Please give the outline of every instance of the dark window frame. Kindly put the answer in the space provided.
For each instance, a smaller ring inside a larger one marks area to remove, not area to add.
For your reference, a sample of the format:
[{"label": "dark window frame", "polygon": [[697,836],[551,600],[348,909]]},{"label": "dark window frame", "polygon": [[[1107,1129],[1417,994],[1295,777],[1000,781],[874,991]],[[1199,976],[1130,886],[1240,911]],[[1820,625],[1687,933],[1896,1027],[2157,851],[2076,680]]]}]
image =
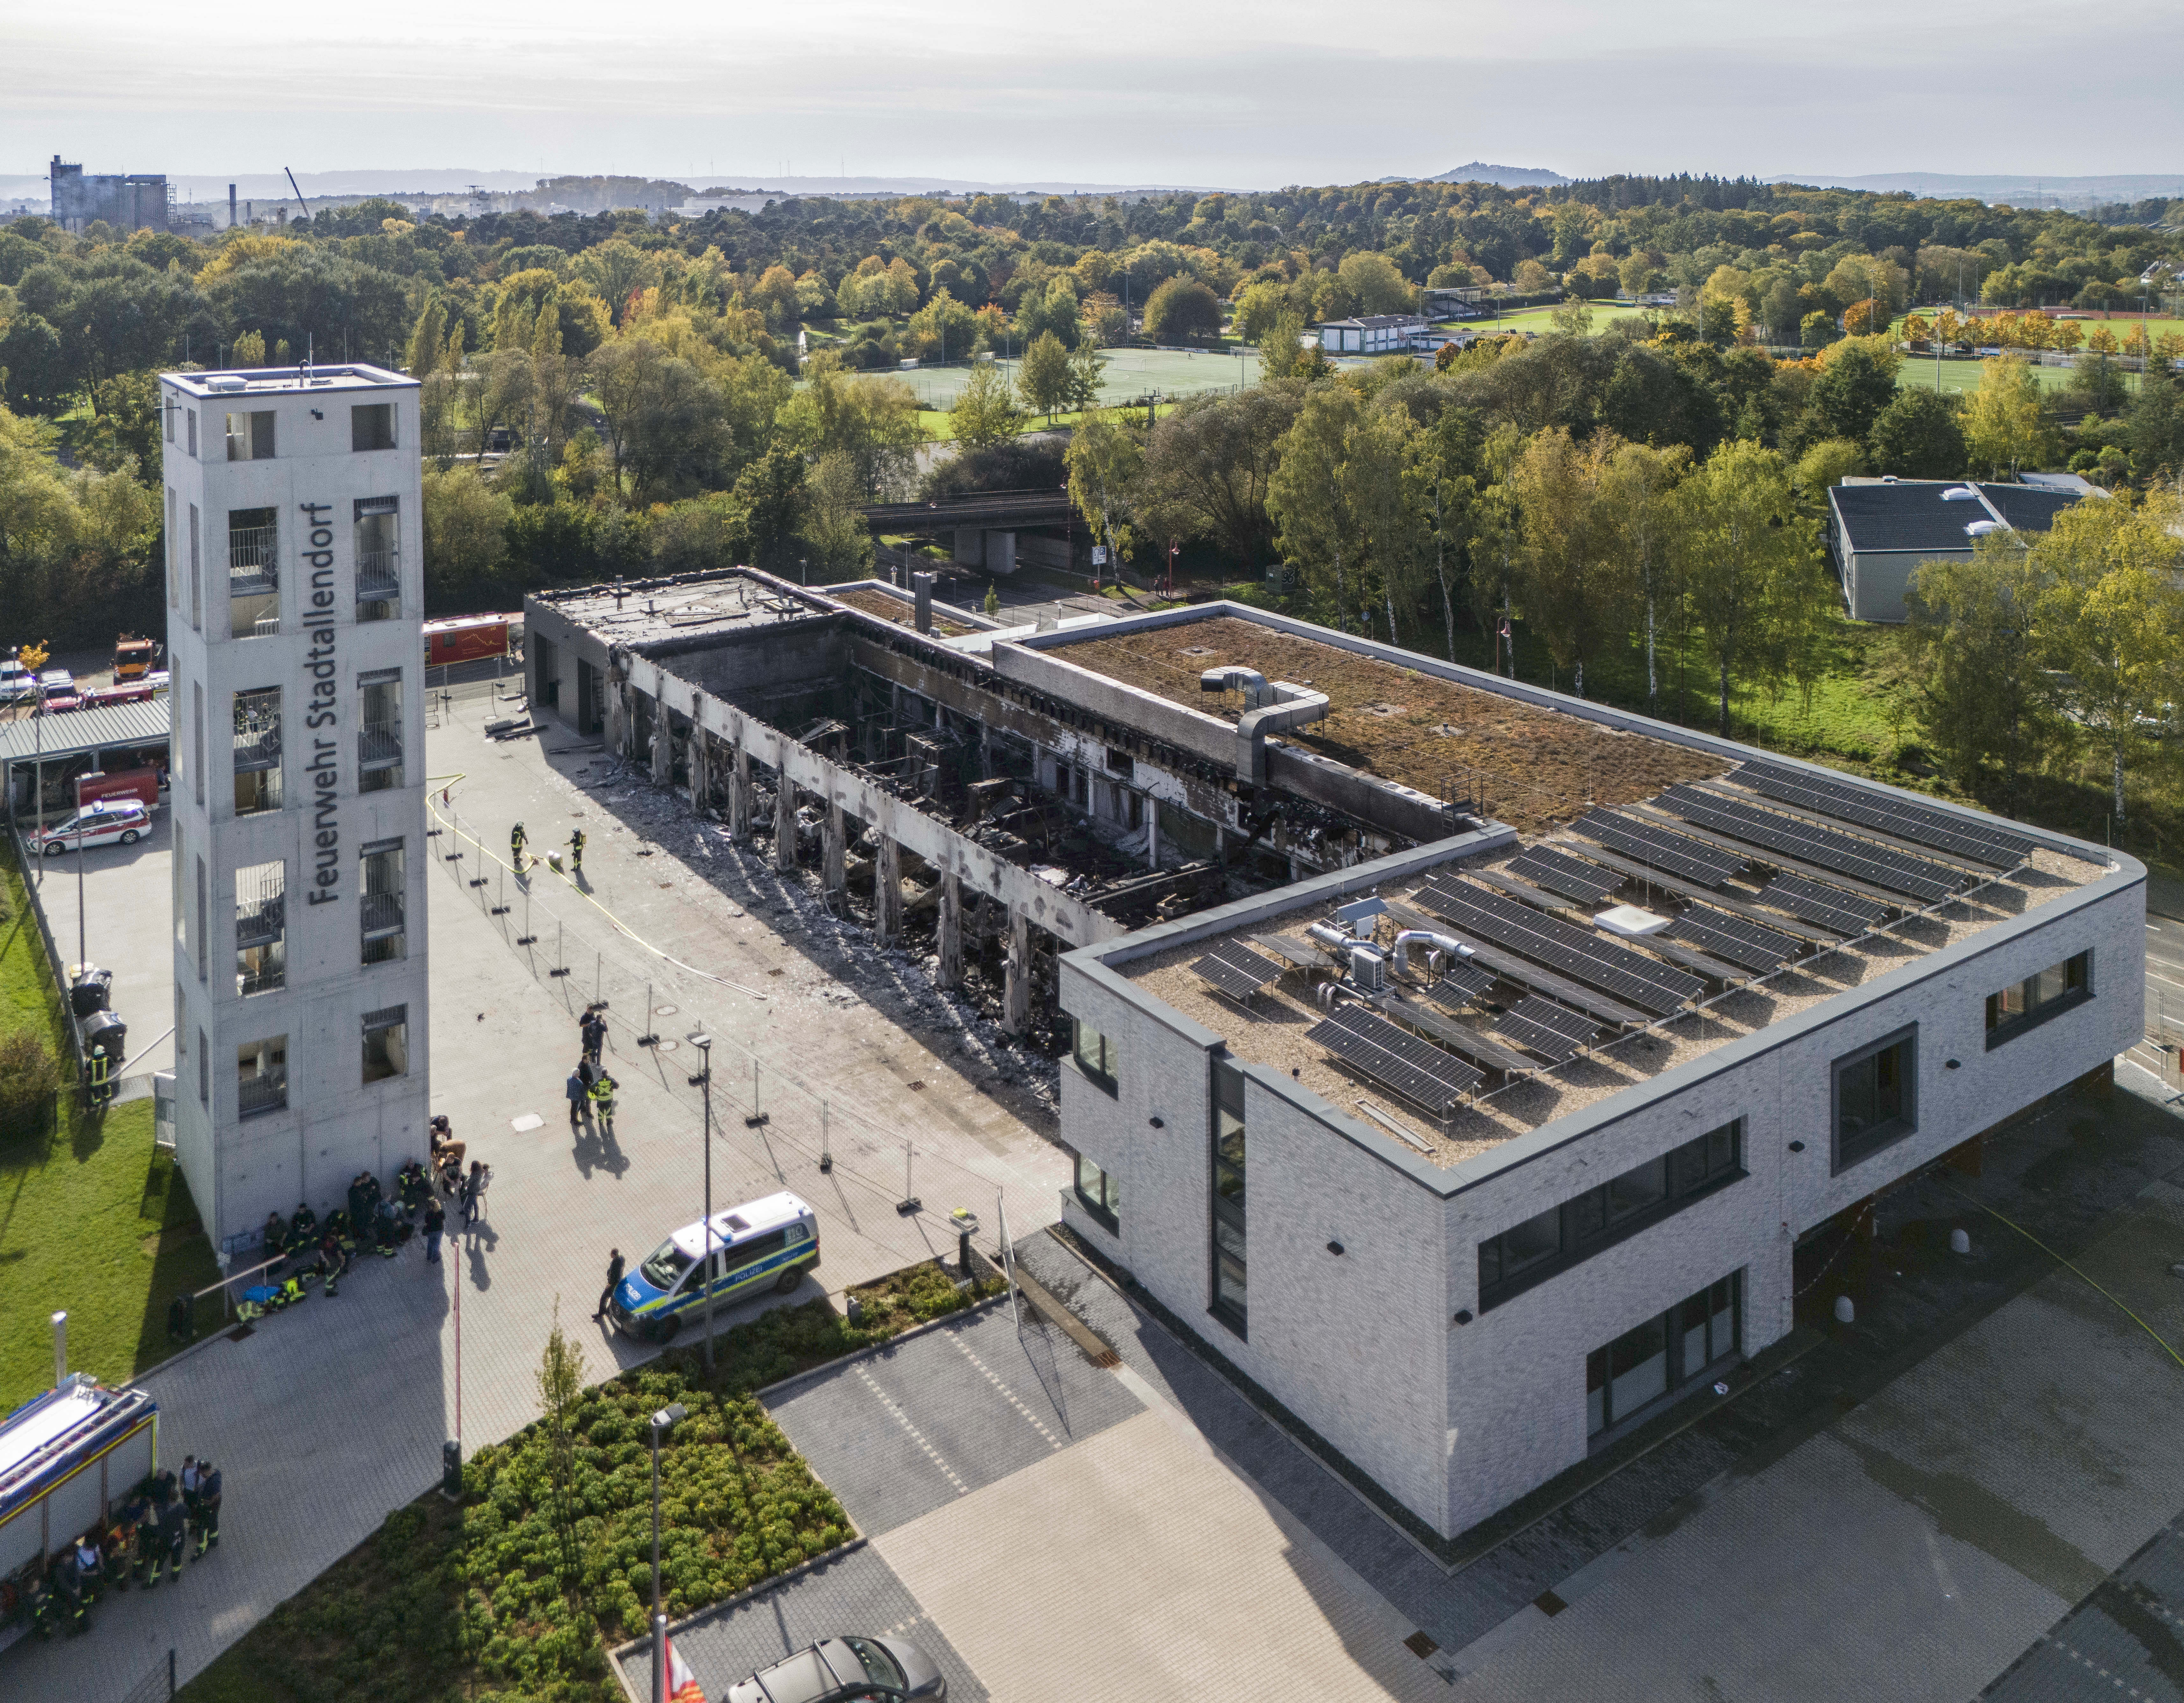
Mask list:
[{"label": "dark window frame", "polygon": [[[1740,1116],[1479,1242],[1478,1309],[1483,1314],[1671,1217],[1748,1175],[1745,1164],[1745,1120]],[[1513,1270],[1507,1270],[1508,1240],[1552,1215],[1557,1222],[1555,1250],[1535,1254]],[[1612,1192],[1618,1184],[1649,1170],[1657,1170],[1663,1192],[1654,1202],[1618,1216],[1613,1213]],[[1709,1161],[1702,1175],[1680,1187],[1678,1157],[1698,1147],[1703,1156],[1709,1143],[1725,1136],[1728,1155],[1719,1164]]]},{"label": "dark window frame", "polygon": [[[2026,1010],[2014,1016],[2003,1017],[1999,1004],[2012,987],[2031,989],[2045,970],[1987,996],[1986,1002],[1985,1049],[1991,1051],[2092,1000],[2095,997],[2093,950],[2089,947],[2049,968],[2062,971],[2066,980],[2063,992],[2055,997],[2035,1005],[2028,1002]],[[2068,980],[2075,966],[2078,979],[2075,986]]]},{"label": "dark window frame", "polygon": [[[1080,1151],[1076,1154],[1072,1188],[1078,1203],[1094,1220],[1111,1234],[1119,1235],[1118,1207],[1113,1198],[1120,1192],[1113,1175]],[[1084,1174],[1088,1167],[1095,1173],[1100,1185],[1100,1194],[1087,1192]]]},{"label": "dark window frame", "polygon": [[[1708,1373],[1743,1355],[1743,1326],[1746,1308],[1744,1268],[1738,1268],[1646,1319],[1586,1355],[1585,1375],[1588,1409],[1593,1388],[1602,1388],[1604,1422],[1597,1430],[1591,1427],[1588,1410],[1588,1449],[1596,1453],[1689,1394],[1692,1386]],[[1652,1326],[1661,1329],[1664,1386],[1659,1393],[1637,1402],[1627,1415],[1614,1412],[1613,1353],[1626,1339]],[[1682,1317],[1691,1302],[1704,1298],[1708,1302],[1708,1358],[1697,1366],[1685,1363],[1688,1325]],[[1711,1301],[1713,1292],[1725,1287],[1730,1343],[1719,1353],[1712,1350]],[[1602,1375],[1602,1383],[1595,1385],[1596,1368]]]},{"label": "dark window frame", "polygon": [[[1919,1025],[1915,1021],[1832,1061],[1830,1073],[1830,1139],[1832,1176],[1841,1175],[1918,1133]],[[1858,1135],[1854,1149],[1846,1152],[1842,1127],[1842,1091],[1844,1073],[1900,1046],[1907,1049],[1902,1089],[1903,1108],[1893,1117]]]},{"label": "dark window frame", "polygon": [[[1089,1023],[1071,1015],[1072,1036],[1070,1058],[1080,1075],[1112,1097],[1119,1097],[1117,1049],[1113,1039]],[[1087,1062],[1084,1037],[1089,1035],[1097,1041],[1097,1062]]]},{"label": "dark window frame", "polygon": [[[1226,1108],[1237,1126],[1234,1132],[1242,1142],[1249,1139],[1244,1109],[1245,1080],[1241,1069],[1232,1060],[1217,1056],[1212,1060],[1209,1099],[1208,1313],[1240,1339],[1248,1341],[1248,1148],[1241,1165],[1223,1159],[1222,1114]],[[1240,1273],[1240,1283],[1245,1298],[1240,1305],[1231,1302],[1222,1292],[1224,1229],[1240,1250],[1232,1256]],[[1226,1193],[1222,1187],[1224,1171],[1234,1173],[1237,1187]]]}]

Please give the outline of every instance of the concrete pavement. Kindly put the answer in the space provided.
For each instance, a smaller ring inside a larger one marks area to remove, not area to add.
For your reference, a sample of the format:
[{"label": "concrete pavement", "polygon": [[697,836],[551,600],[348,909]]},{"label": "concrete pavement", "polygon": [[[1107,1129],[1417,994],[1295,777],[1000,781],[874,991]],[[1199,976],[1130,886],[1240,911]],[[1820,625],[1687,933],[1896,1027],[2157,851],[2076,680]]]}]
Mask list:
[{"label": "concrete pavement", "polygon": [[[140,1380],[161,1404],[161,1460],[209,1453],[223,1467],[226,1492],[222,1546],[174,1588],[109,1600],[88,1639],[0,1651],[0,1695],[118,1700],[173,1645],[184,1681],[436,1479],[441,1440],[460,1432],[466,1450],[507,1436],[536,1415],[532,1372],[555,1316],[582,1347],[588,1378],[605,1377],[649,1354],[588,1321],[610,1245],[636,1259],[699,1212],[703,1165],[694,1049],[678,1036],[705,1027],[725,1037],[715,1057],[741,1038],[781,1087],[768,1125],[747,1130],[733,1090],[716,1092],[712,1159],[716,1206],[790,1187],[811,1201],[820,1217],[823,1263],[795,1299],[872,1277],[956,1245],[939,1214],[957,1203],[985,1209],[1005,1186],[1017,1231],[1053,1220],[1067,1158],[972,1081],[980,1040],[961,1027],[913,1033],[813,963],[798,912],[733,906],[660,847],[599,829],[586,864],[604,892],[644,898],[643,926],[697,969],[770,988],[761,1001],[688,971],[664,976],[628,939],[602,925],[595,950],[616,1002],[609,1058],[623,1086],[616,1131],[569,1131],[562,1094],[584,996],[515,948],[460,862],[436,857],[427,897],[433,971],[433,1104],[494,1172],[485,1223],[431,1267],[415,1242],[394,1260],[363,1259],[333,1300],[317,1297],[239,1337],[214,1338]],[[427,750],[435,773],[493,767],[499,755],[471,723],[434,734]],[[902,1011],[922,1010],[916,966],[882,961],[859,979]],[[671,1055],[636,1047],[632,1026],[649,974]],[[928,1214],[898,1216],[902,1136],[914,1138]],[[838,1163],[822,1175],[819,1105],[787,1092],[792,1075],[844,1103],[827,1133]],[[168,953],[164,902],[135,914],[140,954]],[[559,807],[587,807],[571,787],[542,772]],[[774,1304],[771,1297],[722,1314],[728,1323]],[[1006,1064],[1022,1097],[1025,1067]]]},{"label": "concrete pavement", "polygon": [[152,815],[151,831],[134,846],[109,846],[86,849],[81,853],[84,908],[80,932],[78,853],[71,851],[53,857],[35,859],[28,872],[64,962],[92,962],[113,972],[110,1005],[128,1025],[130,1053],[121,1073],[131,1076],[174,1068],[172,937],[159,926],[171,919],[171,812],[164,803]]}]

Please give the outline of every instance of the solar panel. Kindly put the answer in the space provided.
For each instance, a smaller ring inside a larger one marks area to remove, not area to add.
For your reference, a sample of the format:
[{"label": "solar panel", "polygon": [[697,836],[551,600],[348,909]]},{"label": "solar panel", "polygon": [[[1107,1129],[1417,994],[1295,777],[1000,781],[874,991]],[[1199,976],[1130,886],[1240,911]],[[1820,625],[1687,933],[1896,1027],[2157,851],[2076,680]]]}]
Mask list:
[{"label": "solar panel", "polygon": [[1484,890],[1436,880],[1420,891],[1419,901],[1484,940],[1503,946],[1655,1013],[1672,1011],[1704,991],[1702,981],[1636,952],[1609,943],[1591,930],[1578,927]]},{"label": "solar panel", "polygon": [[1545,846],[1531,848],[1507,866],[1509,872],[1546,889],[1588,904],[1598,903],[1618,889],[1622,879],[1607,874],[1601,868]]},{"label": "solar panel", "polygon": [[1799,943],[1786,934],[1708,906],[1694,904],[1686,907],[1665,932],[1670,938],[1682,941],[1745,969],[1764,972],[1775,969],[1798,952]]},{"label": "solar panel", "polygon": [[1484,1081],[1484,1074],[1432,1044],[1374,1013],[1355,1006],[1345,1006],[1313,1027],[1304,1037],[1438,1118],[1451,1115],[1462,1098]]},{"label": "solar panel", "polygon": [[1758,895],[1762,901],[1805,921],[1847,935],[1861,935],[1887,919],[1888,908],[1876,902],[1794,874],[1780,874]]},{"label": "solar panel", "polygon": [[1295,968],[1312,969],[1323,967],[1327,961],[1323,952],[1303,946],[1282,935],[1262,934],[1252,937],[1256,943],[1278,955]]},{"label": "solar panel", "polygon": [[1917,802],[1769,764],[1747,762],[1730,777],[1738,783],[1780,801],[1886,833],[1939,852],[2003,869],[2014,868],[2029,857],[2034,847],[2031,840],[1986,823],[1957,817]]},{"label": "solar panel", "polygon": [[1580,818],[1573,826],[1577,833],[1652,866],[1710,887],[1719,887],[1741,869],[1743,863],[1731,854],[1699,844],[1669,830],[1605,811],[1594,810]]},{"label": "solar panel", "polygon": [[1247,1000],[1261,988],[1279,978],[1282,966],[1234,941],[1223,941],[1192,965],[1193,971],[1228,997],[1241,1001]]},{"label": "solar panel", "polygon": [[1496,980],[1490,973],[1474,964],[1459,961],[1450,967],[1441,978],[1426,990],[1429,998],[1457,1010],[1475,1002],[1493,989]]},{"label": "solar panel", "polygon": [[1538,996],[1529,997],[1504,1014],[1497,1026],[1498,1035],[1557,1064],[1566,1062],[1594,1040],[1598,1027],[1591,1019]]},{"label": "solar panel", "polygon": [[1812,864],[1931,902],[1949,897],[1962,884],[1954,871],[1861,840],[1847,833],[1805,824],[1769,811],[1679,784],[1663,792],[1655,802],[1687,821]]}]

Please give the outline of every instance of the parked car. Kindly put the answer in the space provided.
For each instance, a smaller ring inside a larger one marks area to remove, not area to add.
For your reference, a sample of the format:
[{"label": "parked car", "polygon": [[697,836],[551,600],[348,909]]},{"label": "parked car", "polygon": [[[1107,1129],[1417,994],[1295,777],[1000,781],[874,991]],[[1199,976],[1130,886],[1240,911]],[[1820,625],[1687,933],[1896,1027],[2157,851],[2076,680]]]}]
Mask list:
[{"label": "parked car", "polygon": [[902,1639],[845,1635],[811,1644],[729,1689],[725,1703],[842,1703],[851,1699],[944,1700],[947,1683],[933,1660],[916,1646]]},{"label": "parked car", "polygon": [[0,659],[0,704],[12,704],[36,699],[41,695],[36,677],[12,658]]},{"label": "parked car", "polygon": [[33,845],[42,857],[53,857],[81,846],[87,848],[113,844],[133,845],[149,830],[150,815],[142,802],[133,798],[105,799],[84,808],[54,827],[33,835]]},{"label": "parked car", "polygon": [[81,691],[72,673],[68,669],[54,669],[43,672],[38,678],[42,709],[47,714],[78,708],[81,703]]},{"label": "parked car", "polygon": [[[792,1292],[820,1259],[816,1215],[798,1196],[785,1191],[715,1214],[710,1236],[716,1276],[710,1287],[713,1302],[748,1299],[768,1281],[782,1294]],[[609,1321],[618,1332],[652,1342],[671,1340],[691,1310],[706,1304],[706,1283],[696,1270],[705,1254],[706,1221],[700,1220],[676,1231],[616,1287],[610,1302]]]}]

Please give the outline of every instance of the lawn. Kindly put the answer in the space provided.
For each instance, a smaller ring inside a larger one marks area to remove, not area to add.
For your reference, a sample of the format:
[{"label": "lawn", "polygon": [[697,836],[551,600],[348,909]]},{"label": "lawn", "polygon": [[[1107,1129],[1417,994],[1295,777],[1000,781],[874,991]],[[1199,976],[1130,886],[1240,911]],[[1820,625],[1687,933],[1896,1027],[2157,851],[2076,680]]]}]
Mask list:
[{"label": "lawn", "polygon": [[[1944,356],[1939,362],[1939,388],[1943,394],[1967,394],[1978,389],[1985,362],[1979,360]],[[1936,363],[1931,354],[1906,353],[1898,373],[1898,389],[1932,391],[1936,388]],[[2059,390],[2069,385],[2073,369],[2031,363],[2028,367],[2036,382],[2043,390]],[[2135,376],[2126,374],[2126,382],[2135,382]]]},{"label": "lawn", "polygon": [[998,1281],[963,1293],[944,1268],[928,1262],[852,1291],[862,1317],[853,1326],[822,1300],[774,1309],[726,1332],[710,1380],[692,1347],[577,1394],[570,1409],[565,1502],[556,1494],[554,1429],[545,1419],[466,1461],[460,1508],[432,1492],[390,1515],[379,1532],[282,1605],[181,1691],[187,1703],[300,1703],[326,1697],[354,1703],[454,1703],[456,1699],[554,1700],[554,1703],[620,1703],[604,1648],[644,1630],[650,1598],[650,1456],[648,1415],[672,1401],[688,1410],[660,1449],[663,1595],[671,1619],[745,1589],[850,1538],[850,1519],[754,1397],[764,1387],[999,1293]]},{"label": "lawn", "polygon": [[[1482,318],[1451,322],[1462,328],[1486,332],[1516,331],[1544,334],[1555,329],[1553,316],[1559,308],[1535,308],[1504,313],[1496,317],[1490,306]],[[1594,332],[1602,332],[1616,319],[1637,316],[1658,310],[1641,308],[1635,304],[1604,300],[1583,304],[1591,310]]]},{"label": "lawn", "polygon": [[[198,1230],[188,1190],[170,1156],[153,1151],[152,1103],[137,1101],[100,1117],[79,1111],[65,1100],[52,1136],[17,1132],[0,1136],[0,1410],[8,1410],[51,1384],[51,1313],[67,1310],[70,1365],[106,1380],[126,1379],[171,1352],[165,1329],[165,1307],[175,1290],[198,1288],[218,1279],[209,1242]],[[12,854],[0,850],[0,1033],[30,1028],[58,1053],[64,1047],[47,967]]]}]

